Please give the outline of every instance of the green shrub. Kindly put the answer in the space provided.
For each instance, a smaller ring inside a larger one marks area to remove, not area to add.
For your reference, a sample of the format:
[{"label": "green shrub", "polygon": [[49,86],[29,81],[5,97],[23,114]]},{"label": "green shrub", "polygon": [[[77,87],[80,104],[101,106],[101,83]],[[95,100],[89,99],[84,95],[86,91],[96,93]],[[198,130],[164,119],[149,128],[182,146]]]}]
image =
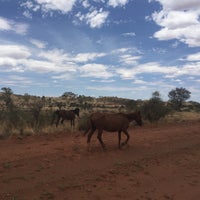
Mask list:
[{"label": "green shrub", "polygon": [[78,130],[83,131],[85,131],[88,127],[88,122],[87,124],[88,120],[89,114],[83,114],[80,118],[78,124]]},{"label": "green shrub", "polygon": [[149,120],[151,123],[154,122],[155,122],[164,117],[169,113],[169,109],[161,99],[157,98],[151,98],[149,101],[145,102],[143,106],[141,108],[143,117],[145,120]]}]

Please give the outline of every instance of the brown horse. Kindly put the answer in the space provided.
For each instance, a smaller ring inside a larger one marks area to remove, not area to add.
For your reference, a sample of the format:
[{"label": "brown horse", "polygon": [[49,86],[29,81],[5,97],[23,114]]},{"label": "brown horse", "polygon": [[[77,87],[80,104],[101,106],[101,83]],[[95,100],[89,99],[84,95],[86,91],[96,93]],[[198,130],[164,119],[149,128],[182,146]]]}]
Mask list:
[{"label": "brown horse", "polygon": [[58,126],[60,119],[62,119],[61,122],[62,125],[65,119],[68,120],[70,120],[71,124],[71,127],[74,127],[75,125],[75,117],[78,116],[79,118],[79,112],[80,112],[79,108],[77,108],[73,110],[56,110],[53,114],[53,118],[51,124],[53,124],[55,120],[56,116],[57,118],[56,123],[56,127]]},{"label": "brown horse", "polygon": [[[88,120],[88,128],[85,132],[84,135],[87,134],[88,131],[91,130],[88,135],[87,142],[89,145],[92,136],[97,128],[98,132],[98,133],[97,137],[102,147],[105,148],[105,145],[103,141],[102,140],[102,134],[103,130],[110,132],[114,132],[117,131],[118,133],[118,144],[119,150],[123,145],[127,144],[130,137],[127,130],[131,121],[135,120],[137,123],[137,124],[141,126],[142,124],[142,120],[140,112],[128,113],[130,114],[120,113],[113,114],[107,113],[101,113],[98,112],[91,114]],[[127,137],[127,139],[121,145],[121,132],[125,132],[124,133]]]}]

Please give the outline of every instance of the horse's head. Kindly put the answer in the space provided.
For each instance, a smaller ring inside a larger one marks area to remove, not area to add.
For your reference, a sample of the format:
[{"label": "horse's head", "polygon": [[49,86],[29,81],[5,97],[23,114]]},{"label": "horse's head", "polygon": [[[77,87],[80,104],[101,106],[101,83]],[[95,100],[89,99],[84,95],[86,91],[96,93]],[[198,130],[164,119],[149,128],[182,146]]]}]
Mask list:
[{"label": "horse's head", "polygon": [[80,109],[79,108],[75,108],[74,111],[74,112],[79,118]]}]

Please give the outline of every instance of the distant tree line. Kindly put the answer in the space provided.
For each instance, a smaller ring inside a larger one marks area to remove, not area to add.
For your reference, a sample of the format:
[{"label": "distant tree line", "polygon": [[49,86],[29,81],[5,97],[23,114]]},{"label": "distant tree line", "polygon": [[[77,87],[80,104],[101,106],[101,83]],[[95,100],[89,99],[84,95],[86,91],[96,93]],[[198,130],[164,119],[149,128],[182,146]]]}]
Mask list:
[{"label": "distant tree line", "polygon": [[[145,119],[151,122],[155,122],[164,117],[168,114],[173,111],[181,111],[184,106],[184,102],[190,98],[191,92],[184,88],[176,88],[172,90],[168,93],[169,101],[163,101],[159,92],[157,91],[153,92],[151,98],[148,100],[139,100],[127,99],[115,97],[102,97],[96,98],[88,96],[80,95],[75,94],[71,92],[66,92],[59,98],[55,102],[55,99],[44,97],[46,96],[40,97],[32,96],[27,93],[20,96],[21,102],[22,103],[18,104],[14,101],[14,95],[13,90],[7,87],[3,87],[0,96],[0,101],[1,105],[0,112],[0,137],[4,131],[8,136],[10,132],[14,129],[23,134],[24,130],[27,126],[31,127],[35,132],[48,125],[53,112],[53,107],[59,109],[65,109],[65,107],[78,107],[82,110],[89,110],[94,108],[107,109],[105,105],[110,106],[110,109],[115,109],[116,112],[119,112],[135,110],[141,110],[144,118]],[[196,110],[200,111],[200,104],[197,102],[193,102],[192,106],[199,109]]]},{"label": "distant tree line", "polygon": [[156,91],[152,93],[152,97],[148,100],[144,101],[137,100],[128,100],[126,103],[126,107],[129,109],[138,109],[142,110],[143,117],[147,120],[151,122],[155,122],[164,117],[168,114],[173,110],[177,111],[181,111],[182,106],[183,108],[183,103],[190,98],[191,92],[184,88],[175,88],[168,93],[169,100],[168,102],[164,102],[161,97],[160,93],[157,91]]}]

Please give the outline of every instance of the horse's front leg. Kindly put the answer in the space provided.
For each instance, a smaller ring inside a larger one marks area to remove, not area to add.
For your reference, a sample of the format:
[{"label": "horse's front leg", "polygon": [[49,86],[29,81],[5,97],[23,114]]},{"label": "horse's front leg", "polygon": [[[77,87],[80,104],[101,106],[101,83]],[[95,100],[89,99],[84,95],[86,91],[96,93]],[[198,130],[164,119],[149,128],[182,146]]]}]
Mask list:
[{"label": "horse's front leg", "polygon": [[62,117],[61,123],[62,125],[64,121],[64,117],[63,119]]},{"label": "horse's front leg", "polygon": [[71,121],[71,127],[74,127],[75,125],[75,120],[73,118]]},{"label": "horse's front leg", "polygon": [[97,137],[103,149],[106,149],[104,142],[102,140],[102,134],[103,130],[101,128],[100,130],[99,128]]}]

